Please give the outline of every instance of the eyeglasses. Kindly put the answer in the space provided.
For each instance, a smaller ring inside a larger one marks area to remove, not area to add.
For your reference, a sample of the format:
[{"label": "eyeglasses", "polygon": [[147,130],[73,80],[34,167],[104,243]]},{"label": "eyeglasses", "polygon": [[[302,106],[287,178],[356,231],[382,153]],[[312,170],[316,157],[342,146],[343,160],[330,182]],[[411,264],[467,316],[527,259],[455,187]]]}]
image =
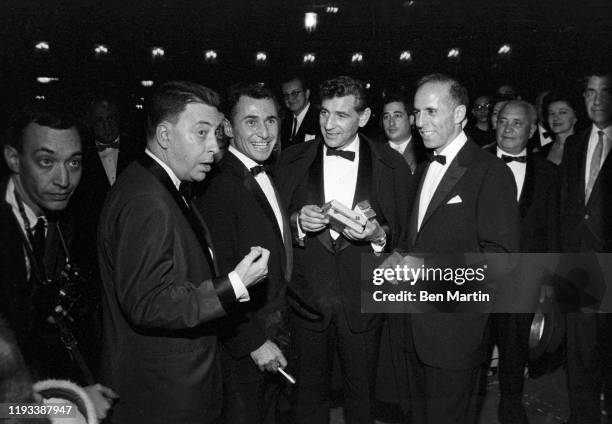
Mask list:
[{"label": "eyeglasses", "polygon": [[491,106],[491,104],[480,104],[474,106],[474,109],[480,111],[486,111],[490,110]]},{"label": "eyeglasses", "polygon": [[288,93],[283,93],[283,97],[284,99],[295,98],[299,96],[303,91],[304,90],[294,90]]}]

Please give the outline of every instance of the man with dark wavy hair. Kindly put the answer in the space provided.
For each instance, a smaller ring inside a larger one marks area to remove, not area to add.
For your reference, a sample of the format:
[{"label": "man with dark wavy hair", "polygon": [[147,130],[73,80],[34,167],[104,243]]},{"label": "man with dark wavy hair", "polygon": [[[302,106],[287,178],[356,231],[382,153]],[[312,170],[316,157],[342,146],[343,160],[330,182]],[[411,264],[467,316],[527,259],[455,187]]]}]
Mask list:
[{"label": "man with dark wavy hair", "polygon": [[[362,82],[346,76],[324,81],[320,90],[322,102],[319,118],[322,138],[288,148],[281,156],[277,178],[281,199],[291,220],[294,245],[294,274],[288,286],[288,299],[294,331],[294,340],[297,353],[297,380],[295,414],[295,423],[327,423],[329,418],[329,391],[333,358],[338,353],[343,379],[346,423],[373,423],[374,387],[382,320],[381,315],[361,313],[360,266],[362,255],[387,250],[394,245],[404,226],[404,212],[408,210],[408,199],[410,171],[403,159],[380,144],[376,144],[359,132],[370,117],[366,89]],[[332,229],[321,207],[333,199],[352,209],[359,202],[368,200],[377,215],[361,232],[346,228],[341,233]]]}]

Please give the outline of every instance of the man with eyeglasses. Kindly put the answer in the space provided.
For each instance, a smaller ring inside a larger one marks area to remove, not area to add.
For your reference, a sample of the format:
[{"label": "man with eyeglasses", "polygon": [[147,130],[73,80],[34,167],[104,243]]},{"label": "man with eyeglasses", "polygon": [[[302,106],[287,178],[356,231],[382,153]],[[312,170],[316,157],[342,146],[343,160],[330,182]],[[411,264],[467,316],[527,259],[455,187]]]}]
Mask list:
[{"label": "man with eyeglasses", "polygon": [[310,92],[303,78],[298,76],[294,76],[282,83],[282,92],[284,103],[291,113],[286,116],[281,125],[281,143],[283,149],[291,145],[313,140],[317,137],[321,135],[318,119],[318,111],[310,104]]},{"label": "man with eyeglasses", "polygon": [[490,142],[493,136],[489,123],[489,114],[491,110],[491,99],[487,96],[480,96],[475,99],[471,112],[471,113],[475,120],[472,124],[468,125],[465,132],[481,147]]},{"label": "man with eyeglasses", "polygon": [[[612,252],[612,221],[610,217],[612,205],[612,160],[609,153],[612,147],[612,69],[603,66],[586,74],[584,95],[586,111],[592,123],[584,132],[567,137],[562,161],[561,198],[561,242],[563,252]],[[570,412],[570,423],[599,423],[601,419],[600,392],[604,392],[607,411],[612,411],[612,321],[610,314],[585,313],[567,313],[567,364]],[[580,285],[588,283],[587,278],[573,283]]]}]

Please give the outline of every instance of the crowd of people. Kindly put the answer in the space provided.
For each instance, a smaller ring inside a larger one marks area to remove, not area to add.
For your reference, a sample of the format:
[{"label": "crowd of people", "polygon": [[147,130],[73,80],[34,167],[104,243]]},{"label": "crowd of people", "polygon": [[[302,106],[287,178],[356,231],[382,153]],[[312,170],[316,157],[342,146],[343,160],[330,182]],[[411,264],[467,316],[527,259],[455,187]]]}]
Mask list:
[{"label": "crowd of people", "polygon": [[[365,83],[346,75],[325,80],[316,88],[300,75],[290,75],[275,88],[259,82],[235,83],[223,95],[195,82],[171,81],[157,86],[147,100],[143,141],[123,132],[118,105],[110,97],[93,99],[83,122],[61,102],[37,101],[13,112],[2,143],[8,173],[0,182],[0,316],[3,321],[0,361],[0,402],[32,402],[31,381],[61,377],[81,383],[95,407],[98,419],[110,423],[299,423],[329,423],[331,393],[336,386],[342,390],[345,423],[374,423],[381,401],[396,403],[402,422],[422,424],[477,424],[486,391],[486,375],[493,344],[499,349],[499,423],[529,423],[522,401],[533,313],[431,313],[383,314],[363,313],[360,285],[363,255],[395,252],[386,263],[399,264],[418,254],[588,252],[612,252],[612,163],[612,69],[585,69],[582,92],[517,93],[510,85],[471,97],[458,79],[442,74],[424,75],[411,90],[385,90],[379,111],[374,109]],[[564,352],[572,424],[601,423],[600,394],[612,412],[612,322],[606,313],[567,313]],[[332,222],[325,206],[333,200],[351,208],[366,202],[375,213],[359,230]]]}]

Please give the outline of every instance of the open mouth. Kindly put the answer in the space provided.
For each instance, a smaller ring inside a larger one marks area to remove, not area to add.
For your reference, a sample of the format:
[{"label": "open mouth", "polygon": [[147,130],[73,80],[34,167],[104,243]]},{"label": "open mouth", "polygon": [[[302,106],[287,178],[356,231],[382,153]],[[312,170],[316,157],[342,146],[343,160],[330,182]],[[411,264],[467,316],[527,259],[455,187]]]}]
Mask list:
[{"label": "open mouth", "polygon": [[270,142],[268,141],[261,141],[259,142],[251,142],[251,145],[254,149],[259,150],[267,150],[270,144]]}]

